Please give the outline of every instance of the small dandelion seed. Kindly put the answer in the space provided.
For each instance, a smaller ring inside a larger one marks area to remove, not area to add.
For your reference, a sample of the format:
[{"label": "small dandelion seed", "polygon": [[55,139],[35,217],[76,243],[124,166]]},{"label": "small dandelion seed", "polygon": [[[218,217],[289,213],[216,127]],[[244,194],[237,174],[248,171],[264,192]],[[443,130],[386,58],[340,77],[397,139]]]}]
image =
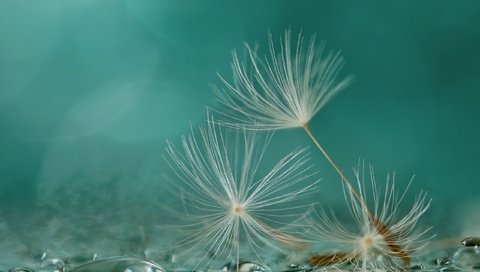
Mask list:
[{"label": "small dandelion seed", "polygon": [[[333,242],[338,249],[338,253],[321,254],[310,258],[310,264],[315,265],[327,265],[350,262],[362,270],[377,269],[390,269],[401,268],[405,265],[410,265],[411,257],[422,249],[429,237],[425,238],[425,234],[429,229],[417,232],[415,228],[419,219],[429,208],[430,202],[427,198],[425,193],[419,193],[410,211],[406,213],[403,217],[398,214],[400,205],[408,189],[409,185],[401,196],[397,196],[394,177],[388,176],[383,196],[378,192],[373,169],[370,165],[370,180],[372,188],[373,208],[374,214],[377,221],[372,222],[364,208],[358,203],[350,191],[345,191],[346,200],[349,205],[349,210],[356,223],[357,229],[352,230],[341,223],[333,213],[328,213],[323,210],[317,212],[317,219],[310,218],[311,229],[310,234],[312,239],[329,242]],[[367,204],[367,194],[365,188],[365,181],[363,177],[363,172],[356,168],[355,175],[362,200]]]}]

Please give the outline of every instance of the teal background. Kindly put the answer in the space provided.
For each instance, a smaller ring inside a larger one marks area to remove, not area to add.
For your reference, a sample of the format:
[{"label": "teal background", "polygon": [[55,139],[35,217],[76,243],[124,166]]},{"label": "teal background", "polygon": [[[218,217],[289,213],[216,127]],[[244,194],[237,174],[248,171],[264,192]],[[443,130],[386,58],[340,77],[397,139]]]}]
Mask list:
[{"label": "teal background", "polygon": [[[434,225],[439,237],[470,235],[480,235],[474,226],[480,221],[475,205],[480,191],[478,173],[480,126],[480,1],[160,1],[154,0],[92,1],[46,1],[1,0],[0,5],[0,209],[4,224],[17,231],[28,231],[37,227],[29,218],[40,215],[36,207],[53,202],[68,190],[72,196],[81,198],[74,190],[98,190],[99,197],[112,194],[112,186],[98,186],[119,179],[118,190],[137,194],[128,201],[149,206],[149,198],[175,204],[175,198],[163,188],[168,171],[162,158],[167,138],[175,141],[182,135],[188,133],[190,124],[196,127],[205,121],[205,107],[221,108],[212,93],[212,84],[219,84],[217,72],[230,78],[231,49],[241,49],[244,41],[266,46],[268,30],[277,38],[289,27],[295,33],[301,30],[306,36],[316,33],[318,40],[326,41],[328,48],[341,50],[347,62],[344,73],[356,75],[355,83],[329,103],[311,122],[312,130],[341,167],[347,171],[361,158],[374,164],[380,182],[388,171],[395,170],[401,188],[416,174],[411,194],[421,189],[427,190],[434,201],[424,223]],[[326,205],[343,206],[338,178],[312,146],[312,156],[323,180],[316,201]],[[276,133],[269,153],[273,160],[297,147],[311,146],[310,140],[301,131],[285,130]]]}]

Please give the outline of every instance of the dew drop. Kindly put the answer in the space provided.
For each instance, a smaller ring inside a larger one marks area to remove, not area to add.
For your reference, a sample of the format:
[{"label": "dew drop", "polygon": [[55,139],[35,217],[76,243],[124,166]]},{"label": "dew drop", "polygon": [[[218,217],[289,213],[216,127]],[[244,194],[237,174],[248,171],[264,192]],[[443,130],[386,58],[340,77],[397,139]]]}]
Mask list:
[{"label": "dew drop", "polygon": [[461,269],[456,267],[450,266],[445,266],[447,267],[442,267],[437,270],[440,272],[451,272],[464,271]]},{"label": "dew drop", "polygon": [[472,247],[476,248],[480,247],[480,237],[470,237],[465,239],[461,241],[462,246],[467,247]]},{"label": "dew drop", "polygon": [[425,268],[427,267],[421,264],[417,264],[419,265],[414,265],[406,269],[410,271],[415,271],[427,269]]},{"label": "dew drop", "polygon": [[114,257],[112,258],[98,259],[79,266],[72,269],[70,272],[100,272],[104,271],[119,272],[165,272],[165,269],[156,263],[136,258],[128,257]]},{"label": "dew drop", "polygon": [[13,268],[7,271],[10,272],[35,272],[35,270],[27,267],[17,267]]},{"label": "dew drop", "polygon": [[[251,262],[245,261],[239,261],[238,264],[238,272],[265,272],[270,271],[269,269],[259,264]],[[236,272],[237,267],[237,263],[236,262],[232,262],[225,264],[221,271],[228,272]]]},{"label": "dew drop", "polygon": [[451,260],[449,258],[445,257],[440,257],[433,260],[433,264],[438,266],[442,266],[449,265],[451,264]]},{"label": "dew drop", "polygon": [[290,264],[287,269],[282,271],[283,272],[309,272],[313,270],[313,268],[309,266],[305,265],[297,264]]}]

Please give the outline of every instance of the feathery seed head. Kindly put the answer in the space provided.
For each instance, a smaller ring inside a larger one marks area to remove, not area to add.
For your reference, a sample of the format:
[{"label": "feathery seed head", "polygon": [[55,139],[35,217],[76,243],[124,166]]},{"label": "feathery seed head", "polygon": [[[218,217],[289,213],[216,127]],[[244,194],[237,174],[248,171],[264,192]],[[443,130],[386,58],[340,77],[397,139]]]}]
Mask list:
[{"label": "feathery seed head", "polygon": [[241,246],[246,247],[258,257],[260,246],[266,246],[282,251],[281,244],[300,246],[302,242],[290,235],[283,228],[303,214],[306,206],[295,206],[295,201],[314,190],[318,179],[305,185],[304,182],[315,174],[307,164],[308,158],[305,150],[297,150],[287,155],[277,163],[265,175],[260,176],[260,164],[271,135],[262,139],[256,136],[254,132],[230,131],[234,137],[209,118],[208,125],[200,130],[200,135],[193,133],[188,137],[184,137],[179,149],[172,144],[167,145],[168,162],[179,179],[177,185],[187,197],[189,206],[189,217],[192,222],[189,226],[190,235],[180,242],[180,246],[188,246],[183,253],[200,264],[208,264],[214,257],[239,258]]},{"label": "feathery seed head", "polygon": [[221,114],[227,119],[221,122],[229,126],[250,129],[280,129],[300,127],[305,126],[318,111],[337,93],[348,86],[352,80],[351,76],[337,81],[337,78],[344,64],[344,60],[338,52],[324,53],[324,44],[317,48],[314,35],[306,46],[303,35],[299,34],[296,45],[292,45],[290,31],[286,30],[284,40],[280,39],[280,46],[275,46],[270,34],[269,39],[269,56],[263,57],[257,55],[256,51],[247,44],[247,61],[241,62],[234,51],[232,66],[234,80],[231,84],[221,77],[225,87],[217,90],[217,98],[229,109]]},{"label": "feathery seed head", "polygon": [[[387,175],[387,180],[383,194],[377,189],[373,167],[370,166],[369,176],[372,193],[367,195],[363,170],[355,169],[354,171],[360,196],[365,203],[372,204],[374,220],[370,219],[368,213],[358,202],[351,192],[344,190],[345,198],[349,207],[350,213],[355,220],[356,230],[350,228],[341,223],[333,213],[328,213],[324,210],[318,211],[316,219],[310,218],[312,227],[310,234],[312,239],[333,243],[343,255],[342,257],[325,261],[324,256],[340,256],[330,254],[311,257],[311,262],[323,265],[341,262],[351,262],[363,270],[383,268],[395,269],[409,264],[413,255],[424,247],[429,237],[424,237],[429,228],[422,231],[415,231],[419,218],[429,209],[430,201],[422,191],[416,198],[410,210],[403,216],[399,215],[402,202],[410,184],[399,197],[395,185],[394,176]],[[372,197],[372,201],[368,202],[368,196]]]}]

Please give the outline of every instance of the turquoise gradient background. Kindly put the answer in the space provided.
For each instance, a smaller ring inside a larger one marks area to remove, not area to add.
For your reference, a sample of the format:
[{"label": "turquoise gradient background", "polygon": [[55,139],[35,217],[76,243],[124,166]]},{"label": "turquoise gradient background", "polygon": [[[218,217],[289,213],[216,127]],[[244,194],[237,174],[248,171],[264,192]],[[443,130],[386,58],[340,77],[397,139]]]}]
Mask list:
[{"label": "turquoise gradient background", "polygon": [[[268,30],[277,38],[289,27],[295,33],[301,30],[306,36],[316,33],[318,40],[326,41],[328,48],[341,50],[347,62],[344,73],[356,75],[355,83],[332,100],[311,122],[312,129],[340,166],[347,171],[361,158],[374,164],[381,182],[387,171],[396,170],[400,188],[415,174],[411,194],[421,189],[427,190],[434,201],[425,222],[434,225],[439,236],[480,235],[468,231],[479,220],[475,207],[480,189],[479,175],[480,133],[480,1],[159,1],[155,0],[83,1],[45,0],[41,1],[4,0],[0,2],[0,210],[4,223],[24,229],[34,228],[26,218],[36,214],[35,206],[56,200],[60,188],[66,191],[71,184],[88,188],[105,180],[120,178],[122,188],[158,188],[153,193],[167,203],[176,201],[161,188],[168,171],[162,158],[167,138],[175,141],[189,130],[190,123],[195,127],[205,122],[205,107],[221,108],[212,93],[212,84],[219,84],[217,72],[230,78],[231,49],[242,49],[244,41],[266,46]],[[316,202],[340,207],[343,202],[338,177],[312,146],[312,158],[323,180]],[[287,130],[276,133],[269,154],[273,160],[297,147],[312,145],[301,131]],[[109,194],[108,188],[100,194]]]}]

